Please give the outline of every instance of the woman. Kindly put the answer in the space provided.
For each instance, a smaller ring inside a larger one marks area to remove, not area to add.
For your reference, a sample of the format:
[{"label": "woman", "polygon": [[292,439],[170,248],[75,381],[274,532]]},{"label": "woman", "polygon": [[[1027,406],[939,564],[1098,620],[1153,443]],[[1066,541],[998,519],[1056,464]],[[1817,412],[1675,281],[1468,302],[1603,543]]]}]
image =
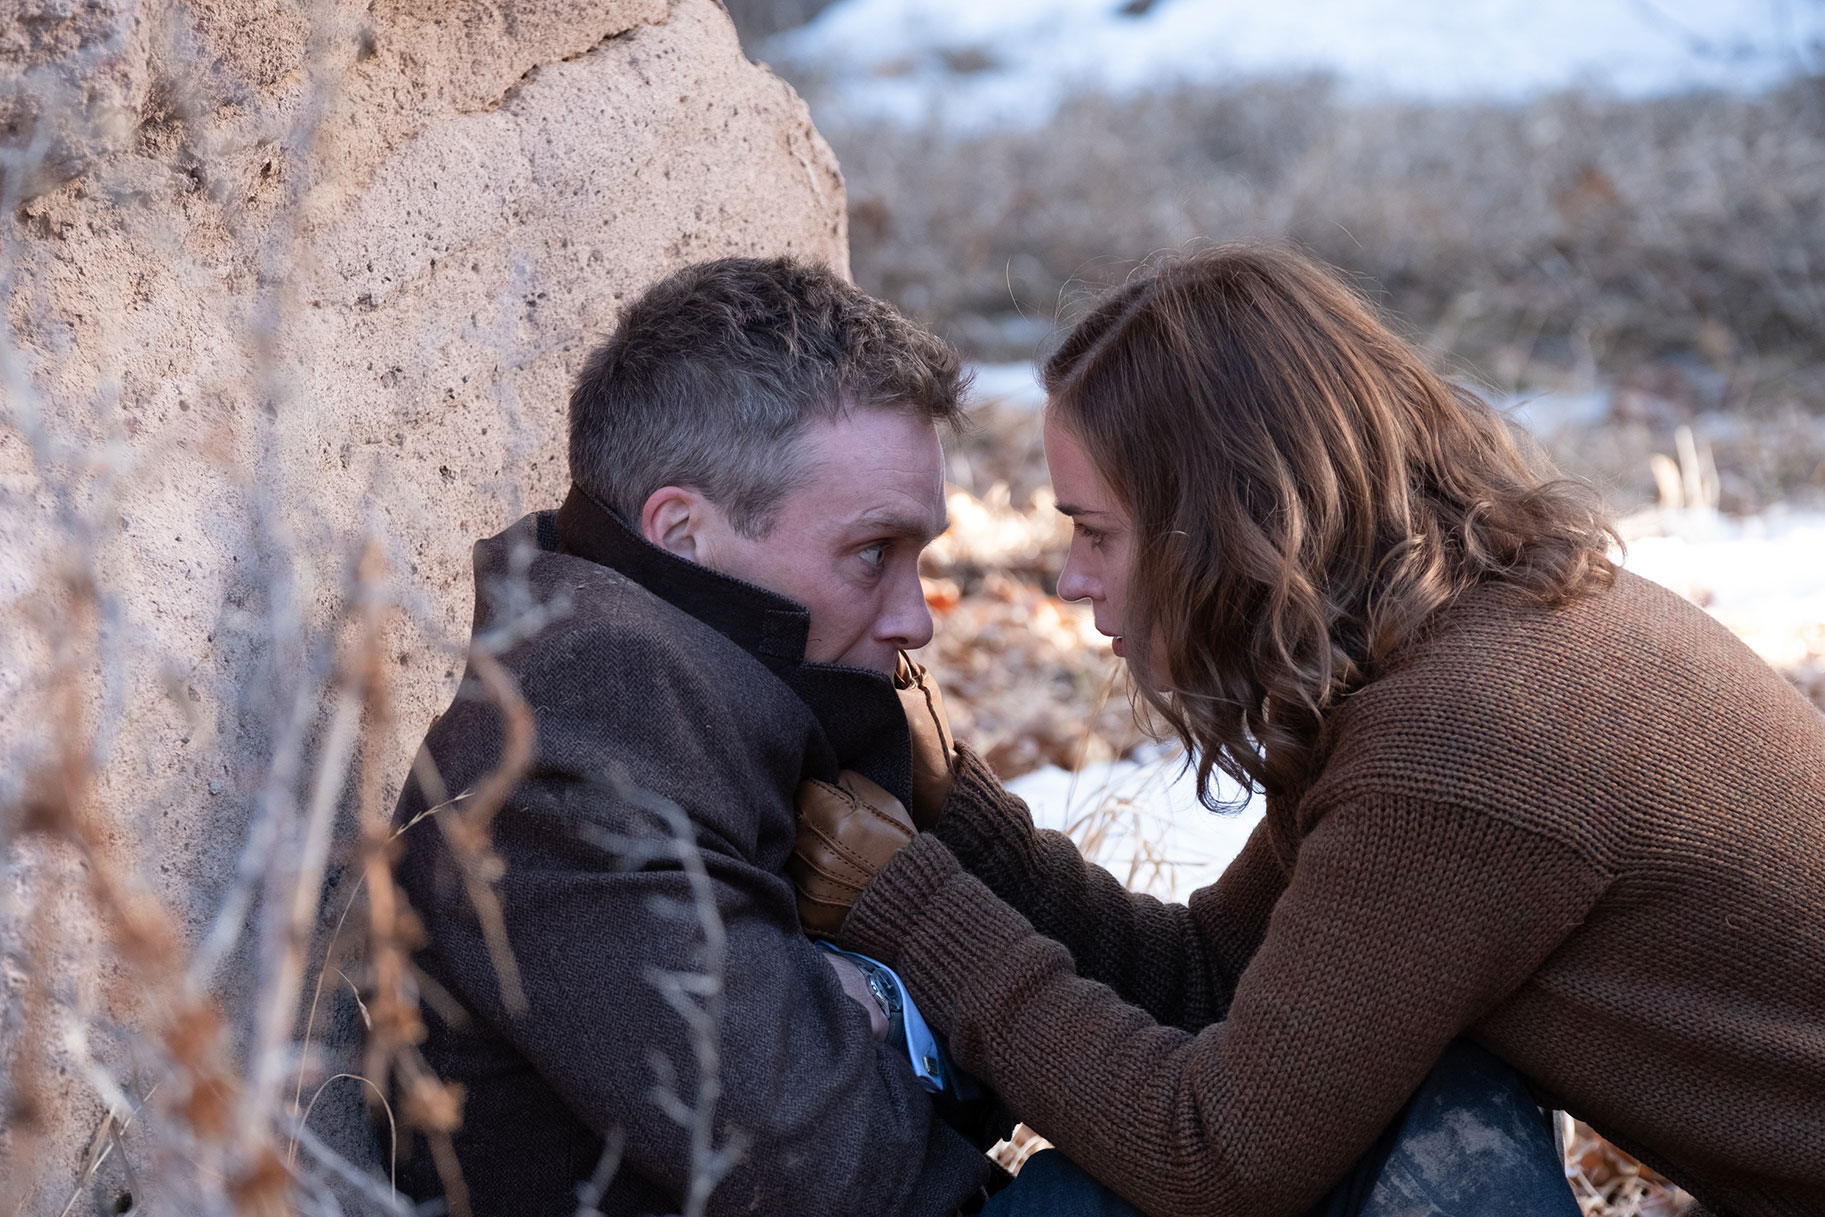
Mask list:
[{"label": "woman", "polygon": [[1206,803],[1215,770],[1266,789],[1268,815],[1220,881],[1177,906],[1130,893],[1032,820],[968,748],[957,748],[948,799],[912,809],[923,832],[884,861],[841,922],[837,943],[895,968],[958,1060],[1101,1185],[1148,1214],[1296,1215],[1355,1170],[1385,1154],[1448,1061],[1497,1089],[1518,1074],[1540,1101],[1575,1113],[1724,1213],[1825,1213],[1825,719],[1727,631],[1671,593],[1611,566],[1609,528],[1582,491],[1532,472],[1497,414],[1447,384],[1353,292],[1308,260],[1271,248],[1225,247],[1158,267],[1111,293],[1046,365],[1046,446],[1058,500],[1076,528],[1059,595],[1089,601],[1144,698],[1192,752]]}]

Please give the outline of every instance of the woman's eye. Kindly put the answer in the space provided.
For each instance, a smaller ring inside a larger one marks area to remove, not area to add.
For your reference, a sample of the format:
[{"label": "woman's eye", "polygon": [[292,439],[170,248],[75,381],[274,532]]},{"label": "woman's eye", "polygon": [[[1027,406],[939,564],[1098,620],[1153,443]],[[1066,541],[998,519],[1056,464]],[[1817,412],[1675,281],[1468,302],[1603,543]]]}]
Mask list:
[{"label": "woman's eye", "polygon": [[882,542],[870,546],[860,551],[861,558],[871,566],[878,568],[884,564],[889,547],[888,543]]},{"label": "woman's eye", "polygon": [[1079,535],[1095,550],[1101,550],[1104,539],[1103,534],[1096,530],[1080,525],[1078,529]]}]

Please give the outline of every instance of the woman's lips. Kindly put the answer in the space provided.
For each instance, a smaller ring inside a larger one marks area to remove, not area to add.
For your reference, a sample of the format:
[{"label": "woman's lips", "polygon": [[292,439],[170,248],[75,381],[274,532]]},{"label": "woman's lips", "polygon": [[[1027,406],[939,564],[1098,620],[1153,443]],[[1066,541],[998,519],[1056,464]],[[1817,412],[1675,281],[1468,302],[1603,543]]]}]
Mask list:
[{"label": "woman's lips", "polygon": [[1122,657],[1125,655],[1122,635],[1116,635],[1112,637],[1112,650],[1115,656]]}]

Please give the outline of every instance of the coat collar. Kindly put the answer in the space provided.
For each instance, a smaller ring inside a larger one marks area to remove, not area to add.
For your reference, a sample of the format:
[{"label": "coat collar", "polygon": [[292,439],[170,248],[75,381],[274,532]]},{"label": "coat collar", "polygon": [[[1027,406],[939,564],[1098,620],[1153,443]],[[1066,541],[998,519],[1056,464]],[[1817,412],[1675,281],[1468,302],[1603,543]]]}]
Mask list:
[{"label": "coat collar", "polygon": [[786,597],[680,557],[647,541],[580,487],[573,485],[558,513],[556,523],[559,551],[615,569],[656,595],[727,636],[780,675],[803,663],[808,636],[809,610]]},{"label": "coat collar", "polygon": [[789,598],[687,560],[651,544],[581,488],[573,485],[555,520],[557,551],[611,568],[723,634],[771,669],[817,716],[842,767],[856,769],[909,804],[911,793],[911,743],[904,716],[890,676],[871,670],[804,660],[809,628],[809,609]]}]

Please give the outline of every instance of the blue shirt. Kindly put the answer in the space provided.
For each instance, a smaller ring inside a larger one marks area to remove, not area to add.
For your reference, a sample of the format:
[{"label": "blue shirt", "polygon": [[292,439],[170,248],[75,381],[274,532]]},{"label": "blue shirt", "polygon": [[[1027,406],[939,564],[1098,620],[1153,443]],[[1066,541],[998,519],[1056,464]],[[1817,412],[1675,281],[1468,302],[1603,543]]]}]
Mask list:
[{"label": "blue shirt", "polygon": [[935,1037],[923,1019],[906,985],[891,968],[869,957],[840,949],[827,942],[819,941],[816,945],[833,954],[849,959],[862,967],[864,974],[875,972],[892,985],[899,1002],[903,1023],[904,1047],[913,1070],[922,1088],[932,1093],[941,1092],[945,1087],[944,1059]]}]

